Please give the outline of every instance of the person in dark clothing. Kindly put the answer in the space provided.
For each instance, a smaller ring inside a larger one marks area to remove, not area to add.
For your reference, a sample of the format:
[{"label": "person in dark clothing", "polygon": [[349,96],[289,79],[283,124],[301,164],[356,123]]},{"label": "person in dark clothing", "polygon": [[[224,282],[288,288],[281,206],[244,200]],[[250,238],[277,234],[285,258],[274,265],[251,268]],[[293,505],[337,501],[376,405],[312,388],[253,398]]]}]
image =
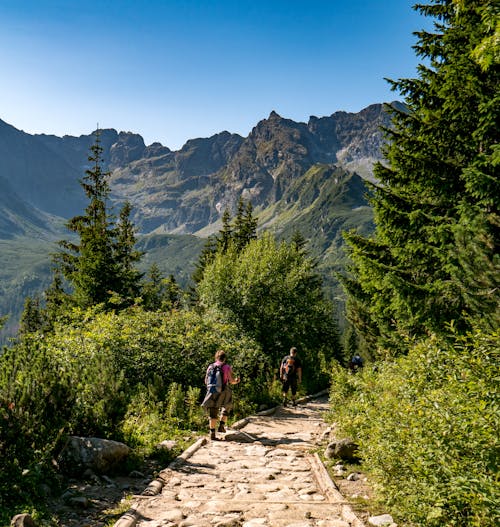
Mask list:
[{"label": "person in dark clothing", "polygon": [[296,396],[298,384],[302,382],[302,366],[301,361],[297,355],[297,349],[293,346],[288,354],[283,358],[280,365],[280,379],[282,383],[283,402],[283,406],[287,406],[287,394],[290,388],[291,389],[292,399],[292,405],[296,407]]},{"label": "person in dark clothing", "polygon": [[363,361],[361,357],[357,352],[352,358],[349,364],[349,367],[351,371],[355,372],[359,370],[363,367]]}]

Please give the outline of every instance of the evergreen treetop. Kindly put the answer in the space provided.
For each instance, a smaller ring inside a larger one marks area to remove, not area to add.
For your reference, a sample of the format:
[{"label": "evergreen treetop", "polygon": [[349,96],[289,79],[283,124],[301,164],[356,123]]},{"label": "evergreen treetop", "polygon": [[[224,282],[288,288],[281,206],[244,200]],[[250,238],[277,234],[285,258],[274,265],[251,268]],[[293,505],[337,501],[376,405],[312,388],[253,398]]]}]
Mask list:
[{"label": "evergreen treetop", "polygon": [[[348,316],[364,335],[378,345],[401,349],[401,335],[422,336],[430,332],[443,333],[450,322],[466,330],[470,317],[491,319],[498,304],[498,294],[487,294],[497,286],[490,281],[496,267],[495,256],[498,239],[498,125],[499,91],[498,63],[485,71],[474,57],[474,51],[495,29],[486,29],[482,16],[494,3],[474,0],[460,4],[445,0],[438,0],[416,7],[421,13],[435,18],[435,32],[419,31],[415,51],[425,62],[418,67],[418,78],[393,81],[391,86],[405,97],[407,111],[392,109],[394,129],[387,130],[388,146],[385,153],[389,164],[378,164],[374,170],[379,182],[373,185],[372,202],[377,230],[371,239],[350,233],[347,237],[351,249],[353,278],[344,281],[349,295]],[[463,254],[473,250],[480,253],[477,258],[489,272],[489,279],[482,285],[463,282],[475,271],[464,269]],[[470,239],[481,237],[484,242],[471,248]],[[473,303],[469,293],[477,286]],[[477,232],[471,232],[472,218]],[[459,236],[466,246],[458,243]]]},{"label": "evergreen treetop", "polygon": [[76,305],[84,308],[99,304],[115,308],[130,305],[139,291],[139,283],[142,276],[133,265],[140,260],[141,253],[134,249],[135,241],[134,229],[130,219],[131,206],[127,203],[122,207],[117,224],[108,201],[110,191],[108,180],[110,173],[103,171],[103,161],[99,130],[96,130],[95,142],[90,149],[89,159],[91,166],[80,183],[89,201],[84,214],[70,219],[67,224],[68,229],[77,235],[77,240],[64,240],[58,243],[62,249],[54,257],[55,262],[72,288],[70,300]]}]

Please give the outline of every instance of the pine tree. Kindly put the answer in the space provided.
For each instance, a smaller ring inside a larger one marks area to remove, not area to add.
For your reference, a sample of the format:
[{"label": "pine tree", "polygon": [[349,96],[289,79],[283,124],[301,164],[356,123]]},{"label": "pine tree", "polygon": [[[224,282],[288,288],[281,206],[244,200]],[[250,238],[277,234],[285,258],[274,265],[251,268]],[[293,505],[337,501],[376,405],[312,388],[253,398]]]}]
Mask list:
[{"label": "pine tree", "polygon": [[253,217],[253,207],[250,201],[245,204],[244,200],[241,196],[238,202],[237,213],[233,223],[232,236],[237,252],[239,252],[253,239],[257,239],[257,219]]},{"label": "pine tree", "polygon": [[26,297],[23,310],[20,321],[19,330],[19,336],[21,336],[41,330],[43,325],[43,315],[40,306],[40,302],[38,298]]},{"label": "pine tree", "polygon": [[466,330],[470,317],[491,316],[498,301],[498,293],[488,295],[479,285],[476,306],[466,297],[471,284],[464,285],[464,275],[475,275],[474,269],[464,270],[463,257],[472,248],[468,242],[459,250],[457,239],[467,229],[471,240],[470,220],[477,217],[484,240],[478,258],[493,272],[495,265],[493,260],[498,242],[498,107],[499,100],[498,63],[485,71],[474,58],[474,51],[486,37],[482,15],[494,2],[475,1],[455,3],[445,0],[435,0],[431,4],[415,6],[422,14],[436,18],[435,32],[420,31],[415,50],[427,63],[419,65],[419,77],[391,83],[405,98],[407,109],[392,108],[394,129],[388,130],[387,165],[379,164],[374,168],[379,183],[373,186],[372,201],[377,231],[371,239],[350,233],[347,237],[353,263],[353,276],[344,281],[349,297],[348,316],[366,338],[380,345],[401,349],[401,335],[422,336],[430,332],[443,333],[452,320],[457,328]]},{"label": "pine tree", "polygon": [[50,286],[44,291],[45,302],[45,306],[43,310],[43,327],[44,331],[52,331],[55,322],[64,312],[68,303],[68,296],[64,291],[61,274],[59,270],[55,269],[53,276],[53,280]]},{"label": "pine tree", "polygon": [[70,298],[77,306],[86,307],[101,304],[113,308],[129,304],[136,294],[141,276],[132,265],[140,259],[140,253],[134,250],[135,238],[129,218],[131,205],[125,204],[120,215],[120,222],[117,226],[108,204],[110,190],[108,183],[110,172],[103,172],[102,148],[100,142],[99,131],[97,131],[95,142],[90,148],[91,152],[88,159],[92,164],[80,182],[89,201],[84,215],[76,216],[69,220],[67,224],[68,229],[76,234],[78,238],[77,242],[64,240],[58,243],[63,250],[54,256],[54,261],[73,289]]},{"label": "pine tree", "polygon": [[231,225],[231,215],[229,209],[225,208],[222,218],[222,227],[217,237],[217,251],[223,253],[227,252],[233,240],[233,229]]},{"label": "pine tree", "polygon": [[130,220],[131,208],[131,204],[127,201],[121,209],[117,229],[117,238],[115,248],[115,259],[118,267],[117,272],[117,283],[114,289],[123,300],[123,305],[130,305],[140,293],[140,285],[143,275],[134,265],[141,260],[143,253],[135,249],[136,240],[135,233],[135,228]]},{"label": "pine tree", "polygon": [[150,269],[148,275],[148,279],[143,285],[142,290],[143,306],[148,311],[155,311],[159,310],[168,311],[179,308],[181,304],[182,296],[182,292],[175,279],[172,274],[166,279],[162,276],[157,264],[153,264]]}]

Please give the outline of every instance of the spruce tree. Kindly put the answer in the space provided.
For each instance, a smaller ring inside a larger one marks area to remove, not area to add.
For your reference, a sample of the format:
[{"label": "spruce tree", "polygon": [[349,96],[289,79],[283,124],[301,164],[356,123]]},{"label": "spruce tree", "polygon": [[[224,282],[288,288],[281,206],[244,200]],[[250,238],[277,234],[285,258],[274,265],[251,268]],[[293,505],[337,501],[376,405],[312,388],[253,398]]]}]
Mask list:
[{"label": "spruce tree", "polygon": [[[374,185],[371,200],[374,209],[376,228],[374,237],[366,238],[352,233],[347,236],[351,251],[353,275],[344,281],[348,294],[348,316],[367,340],[380,345],[401,349],[401,335],[422,336],[430,332],[443,333],[451,322],[459,329],[467,329],[470,319],[481,316],[492,317],[499,301],[492,279],[498,269],[494,260],[498,243],[498,110],[499,104],[498,62],[485,70],[474,55],[478,47],[495,30],[485,25],[483,14],[495,4],[490,1],[453,2],[446,0],[436,0],[429,4],[415,6],[421,13],[435,18],[435,32],[420,31],[415,51],[425,62],[418,67],[418,78],[397,80],[391,84],[405,97],[406,109],[391,108],[394,128],[387,130],[388,146],[385,153],[388,163],[374,167],[378,183]],[[482,268],[465,269],[464,261],[469,252],[475,252]],[[484,273],[486,268],[490,277],[473,284],[464,282],[465,278]],[[475,222],[476,233],[483,242],[470,245],[476,237],[471,229],[471,219]],[[476,287],[474,302],[469,298],[470,287]]]},{"label": "spruce tree", "polygon": [[222,227],[217,237],[217,251],[222,253],[226,253],[232,243],[233,237],[233,229],[231,225],[231,215],[229,209],[225,208],[222,218]]},{"label": "spruce tree", "polygon": [[32,297],[26,297],[24,304],[24,308],[21,317],[19,327],[19,336],[22,337],[27,334],[41,330],[43,326],[43,318],[42,311],[40,307],[40,302],[38,297],[30,298]]},{"label": "spruce tree", "polygon": [[307,254],[306,248],[307,242],[307,241],[303,235],[299,230],[294,230],[294,231],[291,238],[291,244],[295,246],[296,250],[305,254]]},{"label": "spruce tree", "polygon": [[160,309],[162,302],[161,298],[162,294],[162,276],[159,268],[157,264],[153,262],[147,274],[147,278],[142,287],[142,292],[143,306],[148,311],[156,311]]},{"label": "spruce tree", "polygon": [[121,210],[119,216],[119,222],[117,228],[117,235],[115,247],[115,258],[117,265],[117,282],[114,289],[122,299],[123,305],[130,305],[140,294],[140,285],[143,275],[134,265],[141,260],[143,253],[135,249],[136,240],[135,233],[135,228],[130,219],[131,209],[131,204],[126,201]]},{"label": "spruce tree", "polygon": [[195,269],[192,275],[192,279],[196,285],[202,280],[204,271],[207,265],[211,263],[214,259],[217,252],[217,246],[218,244],[216,234],[208,237],[207,241],[203,247],[197,262],[195,266]]},{"label": "spruce tree", "polygon": [[55,322],[64,312],[68,304],[68,296],[64,291],[61,274],[59,269],[55,269],[53,275],[53,280],[49,287],[44,291],[45,302],[45,306],[43,310],[43,327],[44,331],[52,331]]},{"label": "spruce tree", "polygon": [[250,201],[248,201],[245,206],[245,201],[241,196],[238,202],[237,213],[233,225],[232,239],[233,239],[237,252],[239,252],[253,239],[257,238],[257,220],[253,215],[253,207]]},{"label": "spruce tree", "polygon": [[[244,198],[240,197],[238,204],[236,216],[233,221],[229,209],[225,209],[222,218],[222,227],[217,234],[209,237],[201,253],[192,276],[193,281],[197,284],[203,279],[203,274],[206,267],[214,261],[215,257],[218,253],[225,254],[231,246],[235,248],[236,252],[240,253],[250,241],[257,238],[257,224],[258,220],[253,215],[253,208],[250,201],[245,204]],[[195,300],[196,294],[192,290],[192,296]]]},{"label": "spruce tree", "polygon": [[86,307],[101,304],[111,308],[127,305],[138,291],[138,286],[141,276],[132,265],[140,259],[140,253],[134,250],[135,239],[132,226],[129,220],[130,205],[126,203],[121,212],[119,225],[115,225],[115,219],[108,202],[110,190],[108,180],[110,173],[103,171],[102,149],[100,142],[99,131],[97,131],[95,142],[90,148],[91,152],[88,159],[92,164],[80,182],[89,201],[84,214],[74,217],[67,222],[68,229],[76,234],[78,240],[64,240],[58,243],[63,250],[54,256],[55,262],[72,288],[71,299],[77,306]]},{"label": "spruce tree", "polygon": [[148,311],[159,311],[157,310],[169,311],[180,307],[181,303],[182,292],[175,279],[172,273],[166,280],[162,275],[157,264],[153,264],[148,273],[148,280],[143,284],[142,291],[143,306]]}]

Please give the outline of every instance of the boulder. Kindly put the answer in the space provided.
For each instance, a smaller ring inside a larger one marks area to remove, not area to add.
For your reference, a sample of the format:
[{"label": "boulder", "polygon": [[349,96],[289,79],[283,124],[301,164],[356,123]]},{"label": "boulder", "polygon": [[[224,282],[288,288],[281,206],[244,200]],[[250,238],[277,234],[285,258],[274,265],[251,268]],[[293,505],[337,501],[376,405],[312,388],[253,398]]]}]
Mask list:
[{"label": "boulder", "polygon": [[130,452],[130,448],[123,443],[115,441],[97,438],[88,438],[71,436],[64,447],[59,456],[58,461],[62,471],[70,475],[83,475],[88,468],[98,474],[105,474],[114,470],[123,462]]},{"label": "boulder", "polygon": [[33,519],[29,514],[25,513],[23,514],[19,514],[13,517],[11,521],[11,526],[14,527],[37,527],[36,524]]},{"label": "boulder", "polygon": [[397,524],[395,524],[393,519],[391,515],[389,514],[385,514],[377,516],[373,516],[368,519],[368,523],[370,526],[379,527],[397,527]]},{"label": "boulder", "polygon": [[350,439],[343,439],[330,442],[327,446],[325,453],[325,457],[329,459],[342,459],[342,460],[354,462],[359,460],[358,451],[358,445]]},{"label": "boulder", "polygon": [[170,451],[171,450],[177,445],[177,441],[173,440],[165,440],[156,445],[157,450],[166,450]]}]

